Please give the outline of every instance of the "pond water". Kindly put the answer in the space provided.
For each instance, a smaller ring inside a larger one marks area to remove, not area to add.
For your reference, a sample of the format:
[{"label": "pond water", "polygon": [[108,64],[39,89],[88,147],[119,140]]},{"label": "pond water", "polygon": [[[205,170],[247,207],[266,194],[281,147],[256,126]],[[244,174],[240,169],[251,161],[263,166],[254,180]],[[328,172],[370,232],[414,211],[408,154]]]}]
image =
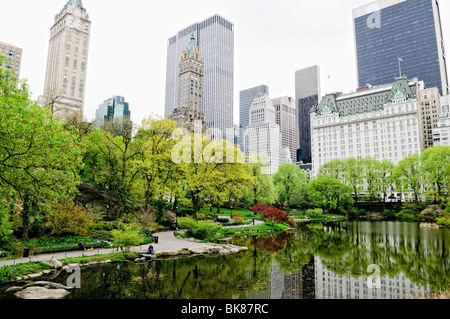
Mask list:
[{"label": "pond water", "polygon": [[[81,271],[81,288],[73,290],[68,299],[343,299],[410,299],[428,295],[431,289],[441,289],[450,283],[450,229],[421,229],[417,223],[352,221],[334,223],[298,225],[295,231],[278,235],[258,238],[234,238],[234,244],[248,246],[249,250],[233,255],[213,257],[192,257],[136,264],[132,262],[83,267]],[[70,274],[63,272],[52,281],[65,284]],[[0,287],[0,298],[12,298],[3,292],[10,285]]]}]

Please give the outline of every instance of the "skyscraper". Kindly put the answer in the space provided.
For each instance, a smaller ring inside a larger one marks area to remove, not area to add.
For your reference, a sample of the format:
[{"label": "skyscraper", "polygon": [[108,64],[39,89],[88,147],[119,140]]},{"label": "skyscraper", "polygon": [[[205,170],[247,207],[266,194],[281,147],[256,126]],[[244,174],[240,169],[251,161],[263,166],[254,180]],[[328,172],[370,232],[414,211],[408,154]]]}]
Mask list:
[{"label": "skyscraper", "polygon": [[0,55],[4,57],[6,61],[3,61],[3,65],[0,65],[0,67],[4,68],[6,70],[13,72],[16,77],[19,78],[20,74],[21,65],[22,57],[22,49],[12,45],[2,42],[0,42]]},{"label": "skyscraper", "polygon": [[250,108],[250,121],[244,135],[245,143],[245,156],[247,157],[259,155],[262,162],[266,162],[263,173],[271,175],[275,174],[278,170],[280,164],[284,162],[283,149],[281,141],[280,128],[276,121],[275,109],[269,95],[261,95],[254,100]]},{"label": "skyscraper", "polygon": [[204,66],[204,61],[200,56],[199,48],[195,44],[195,37],[193,33],[189,44],[182,53],[181,60],[179,64],[179,90],[178,105],[169,117],[178,123],[178,126],[185,128],[192,132],[198,133],[202,133],[205,126],[203,107],[203,88]]},{"label": "skyscraper", "polygon": [[[165,116],[168,117],[178,105],[179,79],[178,73],[179,59],[183,51],[188,45],[191,39],[191,34],[194,33],[196,44],[204,60],[203,107],[203,111],[205,114],[205,125],[213,131],[212,138],[225,138],[226,130],[233,130],[233,107],[234,73],[234,24],[217,14],[205,20],[194,24],[185,28],[169,39],[167,49],[166,84],[165,109]],[[221,130],[220,134],[216,130]]]},{"label": "skyscraper", "polygon": [[310,112],[313,107],[318,105],[321,96],[320,73],[320,67],[316,65],[296,71],[295,74],[295,93],[298,116],[299,149],[297,156],[297,161],[307,164],[311,163],[312,159],[311,154],[311,135]]},{"label": "skyscraper", "polygon": [[242,151],[244,151],[244,133],[249,125],[250,121],[250,107],[255,99],[260,96],[269,95],[269,87],[266,85],[261,85],[256,87],[247,89],[240,92],[239,110],[240,114],[239,125],[239,130],[238,143]]},{"label": "skyscraper", "polygon": [[83,5],[81,0],[70,0],[54,18],[54,23],[51,30],[48,53],[46,73],[42,102],[46,104],[51,104],[53,113],[55,117],[63,118],[74,112],[79,112],[83,113],[86,84],[86,75],[88,58],[91,24],[86,10]]},{"label": "skyscraper", "polygon": [[357,61],[357,76],[359,88],[369,84],[374,86],[392,83],[396,77],[403,76],[410,78],[416,77],[425,83],[425,87],[438,87],[441,95],[447,95],[449,90],[448,77],[441,24],[439,4],[438,0],[378,0],[367,5],[354,9],[353,14],[355,46]]},{"label": "skyscraper", "polygon": [[295,99],[289,96],[285,96],[271,100],[275,108],[276,119],[276,123],[280,126],[280,131],[282,139],[282,143],[283,147],[289,148],[292,162],[295,163],[297,160],[297,150],[299,147],[299,135],[298,130],[297,109],[295,105]]}]

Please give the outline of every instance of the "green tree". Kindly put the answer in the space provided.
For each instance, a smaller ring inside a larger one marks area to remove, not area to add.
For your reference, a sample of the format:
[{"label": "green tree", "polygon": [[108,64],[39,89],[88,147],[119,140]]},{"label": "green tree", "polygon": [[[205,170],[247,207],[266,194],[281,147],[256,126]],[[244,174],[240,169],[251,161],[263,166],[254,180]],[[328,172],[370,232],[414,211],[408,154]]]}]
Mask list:
[{"label": "green tree", "polygon": [[279,169],[273,176],[273,182],[277,189],[279,198],[284,199],[284,202],[287,206],[287,212],[289,215],[291,197],[296,190],[301,189],[302,185],[306,184],[308,179],[307,175],[301,169],[301,168],[294,164],[287,163],[280,165]]},{"label": "green tree", "polygon": [[137,225],[130,223],[128,224],[122,224],[122,227],[120,229],[116,229],[112,231],[113,240],[113,244],[118,247],[125,247],[128,252],[132,246],[136,246],[142,243],[144,238],[139,231]]},{"label": "green tree", "polygon": [[26,82],[22,81],[17,85],[17,80],[11,81],[12,75],[0,69],[0,198],[8,203],[19,199],[22,203],[21,217],[23,221],[23,237],[28,237],[29,215],[32,207],[39,201],[47,201],[51,202],[72,196],[77,191],[78,173],[82,165],[82,157],[85,150],[79,143],[79,139],[71,130],[65,129],[63,124],[52,117],[47,107],[43,108],[31,100],[29,91]]},{"label": "green tree", "polygon": [[259,203],[265,203],[270,204],[274,203],[275,199],[275,193],[273,184],[272,180],[270,176],[262,173],[262,171],[264,164],[260,161],[256,161],[250,160],[249,169],[250,175],[254,178],[246,193],[246,197],[250,204],[255,205]]},{"label": "green tree", "polygon": [[423,179],[420,164],[420,159],[418,154],[413,154],[407,156],[397,164],[393,171],[393,177],[398,187],[401,188],[404,195],[407,191],[411,191],[413,195],[416,202],[420,202],[420,197],[421,189],[423,185]]},{"label": "green tree", "polygon": [[342,179],[343,177],[344,166],[344,162],[338,159],[335,159],[322,165],[319,170],[319,175],[323,175],[331,177],[337,179]]},{"label": "green tree", "polygon": [[428,194],[431,194],[435,201],[448,202],[450,194],[450,153],[450,146],[437,146],[435,147],[429,148],[424,151],[421,156],[421,169],[426,185],[429,190]]},{"label": "green tree", "polygon": [[349,158],[343,162],[343,178],[346,184],[352,188],[354,196],[355,201],[358,202],[359,200],[359,196],[361,192],[363,183],[363,178],[361,161],[359,159]]},{"label": "green tree", "polygon": [[380,163],[379,170],[379,178],[377,182],[377,186],[378,190],[382,196],[383,202],[385,206],[386,199],[389,191],[391,191],[393,187],[393,176],[392,176],[395,165],[390,161],[386,159],[385,159]]},{"label": "green tree", "polygon": [[328,176],[321,176],[316,179],[310,181],[307,190],[309,200],[314,203],[317,207],[321,208],[329,212],[345,210],[353,205],[354,201],[351,195],[352,189],[350,186],[346,185],[338,180]]}]

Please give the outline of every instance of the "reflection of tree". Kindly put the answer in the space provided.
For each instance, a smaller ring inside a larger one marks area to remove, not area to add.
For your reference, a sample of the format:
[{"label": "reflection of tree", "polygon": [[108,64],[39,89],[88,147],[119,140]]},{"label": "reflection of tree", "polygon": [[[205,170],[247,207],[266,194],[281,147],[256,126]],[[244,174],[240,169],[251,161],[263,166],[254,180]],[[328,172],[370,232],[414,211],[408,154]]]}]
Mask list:
[{"label": "reflection of tree", "polygon": [[281,251],[276,254],[275,259],[279,266],[281,271],[286,274],[294,274],[300,271],[310,262],[313,255],[308,248],[309,232],[305,230],[306,231],[298,231],[290,235],[290,240],[286,244],[285,249]]},{"label": "reflection of tree", "polygon": [[[428,233],[428,238],[424,239],[420,233],[415,234],[417,224],[402,224],[402,229],[394,229],[390,231],[381,228],[381,224],[372,224],[354,222],[346,224],[349,229],[335,228],[330,228],[326,231],[315,230],[311,236],[308,245],[314,255],[320,257],[323,265],[329,270],[339,275],[363,276],[368,275],[367,267],[372,264],[380,266],[382,276],[396,277],[401,272],[415,284],[440,289],[447,287],[450,282],[449,253],[445,248],[448,244],[449,236],[440,236],[438,232]],[[367,229],[359,228],[368,225],[372,226]]]},{"label": "reflection of tree", "polygon": [[282,251],[285,247],[286,244],[290,237],[290,234],[286,233],[282,233],[276,235],[260,237],[256,237],[252,240],[251,245],[258,249],[266,251],[272,253],[276,253]]}]

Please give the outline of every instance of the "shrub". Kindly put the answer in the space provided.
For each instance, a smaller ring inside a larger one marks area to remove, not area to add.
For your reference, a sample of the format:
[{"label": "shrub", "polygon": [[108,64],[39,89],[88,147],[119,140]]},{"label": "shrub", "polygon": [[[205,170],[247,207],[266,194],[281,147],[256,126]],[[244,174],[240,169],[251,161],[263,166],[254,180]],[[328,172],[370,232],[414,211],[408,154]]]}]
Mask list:
[{"label": "shrub", "polygon": [[271,223],[273,225],[276,223],[290,223],[290,220],[289,215],[280,210],[275,207],[271,206],[268,206],[262,213],[263,219],[267,222]]},{"label": "shrub", "polygon": [[45,223],[45,227],[49,230],[51,235],[60,236],[64,234],[81,235],[87,235],[89,232],[89,228],[93,225],[95,217],[93,213],[89,212],[85,208],[70,201],[64,201],[53,206],[46,214],[47,219],[47,223]]},{"label": "shrub", "polygon": [[239,224],[243,224],[245,219],[243,215],[235,213],[233,214],[232,215],[232,219],[238,223]]},{"label": "shrub", "polygon": [[221,229],[221,226],[211,221],[196,221],[189,217],[178,218],[178,224],[180,228],[185,229],[187,237],[192,237],[200,240],[204,240],[213,241],[216,237],[217,232]]},{"label": "shrub", "polygon": [[308,209],[305,213],[306,216],[312,217],[319,216],[323,215],[323,210],[320,208],[316,208],[314,209]]}]

